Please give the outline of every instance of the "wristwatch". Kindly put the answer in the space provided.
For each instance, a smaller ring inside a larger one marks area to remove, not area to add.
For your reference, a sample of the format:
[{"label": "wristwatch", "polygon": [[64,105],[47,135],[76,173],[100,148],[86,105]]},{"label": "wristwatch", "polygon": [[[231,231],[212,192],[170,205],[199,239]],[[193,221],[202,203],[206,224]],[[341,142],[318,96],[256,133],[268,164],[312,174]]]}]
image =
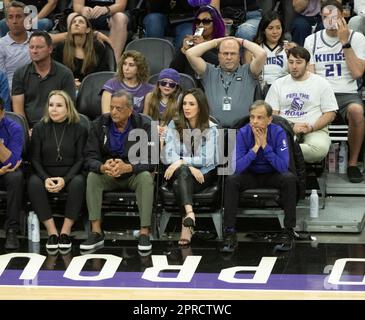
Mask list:
[{"label": "wristwatch", "polygon": [[350,42],[348,42],[342,45],[342,49],[351,48],[352,47]]}]

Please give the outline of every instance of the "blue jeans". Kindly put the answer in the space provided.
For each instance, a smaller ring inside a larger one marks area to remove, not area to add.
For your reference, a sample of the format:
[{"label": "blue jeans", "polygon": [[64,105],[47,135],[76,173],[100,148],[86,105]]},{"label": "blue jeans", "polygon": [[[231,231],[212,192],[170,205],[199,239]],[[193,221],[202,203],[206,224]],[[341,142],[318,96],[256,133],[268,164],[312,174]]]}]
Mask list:
[{"label": "blue jeans", "polygon": [[312,26],[315,30],[313,31],[316,32],[323,29],[323,25],[322,20],[320,15],[310,17],[297,14],[293,20],[291,26],[292,40],[298,44],[299,46],[303,46],[306,37],[312,34]]},{"label": "blue jeans", "polygon": [[257,32],[258,26],[261,20],[262,15],[261,14],[261,10],[256,10],[254,11],[248,11],[246,15],[246,21],[238,27],[235,36],[244,39],[248,39],[246,40],[252,41],[255,36]]},{"label": "blue jeans", "polygon": [[[47,31],[51,30],[53,26],[53,22],[52,20],[47,18],[43,18],[43,19],[38,20],[38,27],[36,28],[32,27],[34,28],[32,29],[37,29]],[[6,19],[2,19],[0,22],[0,37],[2,37],[6,35],[9,30],[8,26],[6,24]]]},{"label": "blue jeans", "polygon": [[143,21],[144,29],[145,33],[145,37],[150,37],[163,38],[165,37],[167,28],[172,29],[172,34],[174,37],[173,44],[178,51],[182,46],[183,40],[186,35],[192,35],[192,22],[186,22],[178,24],[175,26],[169,26],[169,22],[167,16],[161,13],[151,13],[146,15]]}]

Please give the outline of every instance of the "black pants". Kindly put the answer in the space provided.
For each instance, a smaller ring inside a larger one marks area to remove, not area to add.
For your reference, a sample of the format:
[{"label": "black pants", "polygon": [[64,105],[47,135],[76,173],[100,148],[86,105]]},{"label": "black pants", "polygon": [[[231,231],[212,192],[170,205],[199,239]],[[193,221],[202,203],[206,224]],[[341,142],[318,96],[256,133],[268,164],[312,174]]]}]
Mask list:
[{"label": "black pants", "polygon": [[189,167],[185,165],[182,165],[175,171],[173,176],[170,181],[172,184],[174,193],[178,201],[182,214],[185,214],[184,205],[193,205],[193,194],[201,191],[213,184],[216,179],[216,171],[214,170],[209,171],[208,173],[204,175],[204,181],[201,185],[191,173]]},{"label": "black pants", "polygon": [[261,188],[276,188],[280,190],[280,197],[285,216],[284,219],[284,226],[288,228],[296,226],[296,198],[297,194],[296,189],[296,176],[290,172],[283,174],[278,173],[256,174],[245,172],[239,175],[232,175],[227,177],[225,185],[224,200],[225,211],[224,212],[224,223],[225,227],[235,227],[236,221],[236,214],[238,209],[240,192],[250,189]]},{"label": "black pants", "polygon": [[[44,181],[38,176],[33,173],[30,177],[28,184],[28,190],[29,196],[33,209],[38,216],[40,221],[44,221],[52,218],[52,212],[49,200],[49,195],[54,195],[56,194],[50,193],[46,190]],[[61,192],[62,194],[65,190],[67,193],[67,198],[65,208],[65,217],[70,219],[76,221],[79,216],[85,197],[86,183],[85,178],[82,174],[77,175],[70,181],[67,184]]]},{"label": "black pants", "polygon": [[7,217],[5,223],[5,230],[12,229],[18,231],[19,227],[20,219],[20,213],[23,207],[24,180],[23,173],[19,168],[13,172],[9,172],[5,174],[0,176],[0,186],[6,189],[7,195]]}]

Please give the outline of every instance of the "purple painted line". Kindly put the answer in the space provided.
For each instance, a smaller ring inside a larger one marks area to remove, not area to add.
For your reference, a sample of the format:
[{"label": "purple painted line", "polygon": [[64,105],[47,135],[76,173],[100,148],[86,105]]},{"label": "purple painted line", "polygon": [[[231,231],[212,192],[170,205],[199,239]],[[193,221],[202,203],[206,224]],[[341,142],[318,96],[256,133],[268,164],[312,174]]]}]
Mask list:
[{"label": "purple painted line", "polygon": [[[35,280],[18,280],[22,270],[5,270],[0,279],[0,285],[19,286],[35,285],[44,287],[51,286],[57,286],[62,287],[66,286],[112,288],[162,288],[205,289],[221,289],[262,290],[308,290],[321,291],[325,290],[334,291],[365,291],[365,285],[332,285],[327,282],[328,275],[318,275],[274,274],[270,275],[269,280],[264,284],[233,284],[218,280],[218,273],[195,273],[190,283],[162,282],[153,282],[142,279],[142,272],[117,272],[112,279],[97,281],[77,281],[68,279],[63,277],[64,271],[46,270],[40,270]],[[360,283],[364,278],[361,276],[345,276],[340,281],[351,281]],[[82,272],[81,276],[94,276],[98,274],[97,272]],[[174,277],[177,273],[165,273],[160,276],[169,277]],[[248,274],[243,274],[239,278],[253,278]]]}]

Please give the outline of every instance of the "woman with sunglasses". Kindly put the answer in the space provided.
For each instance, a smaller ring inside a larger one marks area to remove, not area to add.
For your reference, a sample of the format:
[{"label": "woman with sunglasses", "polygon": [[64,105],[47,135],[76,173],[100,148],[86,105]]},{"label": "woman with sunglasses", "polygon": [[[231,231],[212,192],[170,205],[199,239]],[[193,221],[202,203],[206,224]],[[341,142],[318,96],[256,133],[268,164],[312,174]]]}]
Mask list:
[{"label": "woman with sunglasses", "polygon": [[[278,14],[277,12],[268,12],[263,16],[261,21],[260,21],[257,33],[254,39],[254,42],[260,45],[265,51],[267,55],[266,63],[263,69],[261,79],[263,84],[267,84],[265,90],[266,92],[273,82],[277,79],[288,74],[287,67],[287,57],[286,50],[287,50],[297,45],[284,40],[283,20]],[[246,50],[244,54],[245,63],[250,63],[253,58],[252,54]]]},{"label": "woman with sunglasses", "polygon": [[84,77],[90,73],[102,71],[111,71],[115,64],[115,61],[111,64],[107,58],[106,46],[110,46],[106,43],[103,45],[95,38],[90,21],[82,15],[76,14],[71,20],[64,43],[60,43],[53,52],[53,58],[57,61],[65,65],[71,69],[74,75],[76,88],[78,89]]},{"label": "woman with sunglasses", "polygon": [[[184,39],[182,47],[175,55],[174,59],[170,64],[170,68],[173,68],[179,72],[191,75],[193,77],[195,77],[195,73],[191,67],[185,55],[188,49],[200,43],[214,39],[220,38],[225,36],[225,27],[223,19],[219,12],[212,6],[209,5],[200,7],[195,14],[195,17],[192,30],[192,35],[187,35]],[[217,49],[212,49],[204,54],[202,58],[211,64],[218,65],[218,53]],[[198,35],[201,31],[202,35]]]},{"label": "woman with sunglasses", "polygon": [[181,94],[181,88],[179,84],[180,80],[180,76],[178,72],[171,68],[161,70],[156,85],[153,91],[147,94],[145,100],[145,104],[143,113],[149,115],[154,120],[159,122],[158,129],[161,141],[161,147],[163,142],[168,123],[175,117],[177,110],[177,106],[178,100]]},{"label": "woman with sunglasses", "polygon": [[172,185],[176,197],[180,206],[182,215],[182,226],[180,239],[178,243],[181,246],[189,246],[195,224],[195,216],[193,210],[193,194],[203,190],[210,185],[216,180],[216,174],[217,158],[218,128],[216,124],[209,120],[209,107],[206,95],[200,88],[194,88],[184,92],[178,106],[178,112],[177,119],[171,121],[168,125],[166,136],[166,144],[162,152],[163,158],[163,163],[169,164],[165,172],[164,176],[168,183]]}]

